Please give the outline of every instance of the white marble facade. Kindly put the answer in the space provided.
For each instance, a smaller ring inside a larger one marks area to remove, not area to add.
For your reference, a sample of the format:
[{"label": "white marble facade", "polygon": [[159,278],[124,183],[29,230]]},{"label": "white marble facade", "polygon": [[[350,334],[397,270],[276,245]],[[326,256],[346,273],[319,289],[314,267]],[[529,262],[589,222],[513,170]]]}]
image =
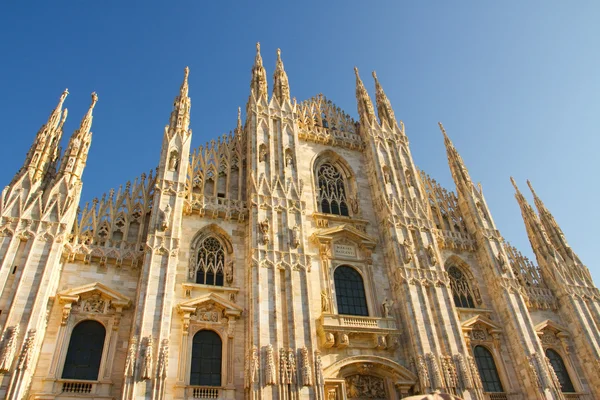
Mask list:
[{"label": "white marble facade", "polygon": [[600,399],[600,295],[587,270],[567,243],[557,223],[536,195],[534,211],[514,185],[538,266],[506,243],[495,225],[480,188],[472,183],[462,160],[440,123],[457,192],[447,191],[414,165],[403,123],[397,119],[375,73],[376,91],[374,104],[356,71],[357,122],[321,95],[300,103],[293,100],[279,51],[270,95],[258,45],[248,103],[233,132],[192,151],[187,70],[164,134],[158,169],[78,209],[87,154],[91,141],[92,112],[97,95],[62,156],[58,148],[66,112],[62,110],[67,90],[38,134],[23,165],[0,197],[0,396],[9,399],[319,399],[398,399],[420,394],[445,393],[461,399]]}]

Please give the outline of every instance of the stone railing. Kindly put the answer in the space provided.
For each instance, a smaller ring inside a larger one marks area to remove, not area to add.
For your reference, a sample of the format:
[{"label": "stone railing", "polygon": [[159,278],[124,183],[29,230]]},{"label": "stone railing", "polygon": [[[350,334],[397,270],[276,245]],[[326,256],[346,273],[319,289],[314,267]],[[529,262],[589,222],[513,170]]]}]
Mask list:
[{"label": "stone railing", "polygon": [[578,393],[563,393],[565,400],[582,400],[586,397]]},{"label": "stone railing", "polygon": [[509,398],[507,394],[505,393],[498,392],[496,393],[486,393],[486,399],[489,400],[508,400]]},{"label": "stone railing", "polygon": [[187,399],[218,399],[220,395],[221,389],[220,387],[196,386],[190,386],[187,390]]},{"label": "stone railing", "polygon": [[527,294],[528,300],[527,304],[529,309],[542,309],[540,310],[548,309],[557,310],[557,302],[556,298],[551,290],[547,288],[536,286],[524,286],[525,290]]},{"label": "stone railing", "polygon": [[197,211],[201,216],[205,216],[213,218],[221,218],[226,220],[230,220],[234,219],[240,221],[244,220],[248,211],[245,202],[241,200],[236,200],[212,196],[197,193],[193,193],[186,199],[184,212],[189,215]]},{"label": "stone railing", "polygon": [[391,318],[382,318],[374,317],[356,316],[329,314],[323,314],[321,317],[321,325],[327,329],[351,328],[349,330],[366,331],[376,331],[395,330],[397,329],[395,320]]},{"label": "stone railing", "polygon": [[89,382],[75,381],[62,381],[62,393],[91,394],[95,385]]},{"label": "stone railing", "polygon": [[435,232],[439,246],[443,248],[455,249],[471,251],[475,251],[475,240],[468,235],[464,233],[437,229]]}]

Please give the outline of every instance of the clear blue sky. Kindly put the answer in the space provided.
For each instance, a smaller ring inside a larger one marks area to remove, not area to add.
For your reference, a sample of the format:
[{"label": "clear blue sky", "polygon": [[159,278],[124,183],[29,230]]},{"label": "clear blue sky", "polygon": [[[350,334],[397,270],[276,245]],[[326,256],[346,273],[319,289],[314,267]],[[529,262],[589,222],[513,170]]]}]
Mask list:
[{"label": "clear blue sky", "polygon": [[243,107],[248,97],[250,72],[257,40],[261,42],[267,74],[272,77],[276,48],[280,47],[294,97],[301,101],[320,92],[356,117],[353,66],[358,66],[370,92],[374,95],[370,71],[376,70],[398,117],[404,120],[416,163],[445,186],[454,189],[436,121],[442,121],[469,168],[473,179],[482,183],[493,217],[504,237],[528,255],[532,254],[509,178],[512,174],[524,191],[528,177],[566,233],[567,239],[600,284],[598,238],[600,186],[598,182],[600,135],[597,122],[600,105],[600,1],[539,1],[515,2],[467,1],[385,1],[261,2],[233,1],[213,2],[196,0],[152,2],[83,1],[73,2],[4,2],[0,7],[0,115],[3,143],[0,185],[7,184],[22,163],[27,150],[65,87],[71,91],[66,104],[70,111],[64,137],[70,136],[90,103],[89,93],[97,90],[99,97],[93,125],[94,137],[84,177],[83,201],[89,200],[156,166],[163,131],[186,64],[190,67],[193,143],[194,148],[234,128],[238,105]]}]

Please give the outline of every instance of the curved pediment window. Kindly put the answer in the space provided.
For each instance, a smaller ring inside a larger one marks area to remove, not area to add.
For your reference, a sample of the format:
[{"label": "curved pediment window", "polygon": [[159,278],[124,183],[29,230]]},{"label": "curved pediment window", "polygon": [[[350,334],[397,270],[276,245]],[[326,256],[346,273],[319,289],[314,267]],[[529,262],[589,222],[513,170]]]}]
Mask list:
[{"label": "curved pediment window", "polygon": [[332,163],[326,162],[318,167],[317,176],[317,180],[319,188],[318,193],[318,203],[321,213],[330,214],[345,216],[349,216],[349,210],[346,183],[340,171]]},{"label": "curved pediment window", "polygon": [[196,283],[219,286],[223,286],[224,280],[225,252],[223,246],[219,240],[212,236],[208,236],[199,243],[197,252],[196,279]]}]

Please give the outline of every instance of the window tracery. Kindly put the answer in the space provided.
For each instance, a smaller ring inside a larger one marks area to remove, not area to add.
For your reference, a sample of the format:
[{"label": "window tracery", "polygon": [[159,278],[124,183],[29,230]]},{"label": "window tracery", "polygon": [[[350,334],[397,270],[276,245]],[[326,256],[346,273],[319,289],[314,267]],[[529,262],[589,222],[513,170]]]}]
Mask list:
[{"label": "window tracery", "polygon": [[475,308],[474,295],[470,285],[466,278],[464,273],[458,268],[454,266],[450,266],[448,269],[448,273],[450,280],[450,285],[456,307],[471,308]]},{"label": "window tracery", "polygon": [[223,286],[224,282],[225,250],[219,240],[212,236],[208,236],[198,244],[197,251],[197,255],[195,269],[190,270],[190,278],[195,278],[196,283],[219,286]]},{"label": "window tracery", "polygon": [[342,175],[338,169],[333,164],[326,162],[319,167],[317,175],[317,180],[319,188],[318,197],[319,206],[322,213],[339,215],[344,216],[349,216],[348,202],[346,184]]}]

